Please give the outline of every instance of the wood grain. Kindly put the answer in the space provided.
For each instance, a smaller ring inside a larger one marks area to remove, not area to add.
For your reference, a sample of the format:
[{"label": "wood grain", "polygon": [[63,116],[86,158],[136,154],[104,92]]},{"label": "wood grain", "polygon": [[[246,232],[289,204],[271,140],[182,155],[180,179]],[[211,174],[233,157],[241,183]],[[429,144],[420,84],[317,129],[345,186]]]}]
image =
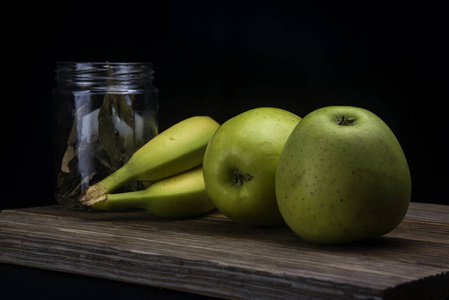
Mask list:
[{"label": "wood grain", "polygon": [[217,212],[196,219],[172,221],[163,220],[145,212],[120,212],[92,213],[67,210],[59,206],[42,207],[2,211],[0,215],[0,262],[74,273],[231,299],[405,299],[449,299],[449,206],[412,203],[407,216],[397,229],[383,237],[369,241],[342,246],[324,246],[307,243],[287,228],[249,228],[235,224]]}]

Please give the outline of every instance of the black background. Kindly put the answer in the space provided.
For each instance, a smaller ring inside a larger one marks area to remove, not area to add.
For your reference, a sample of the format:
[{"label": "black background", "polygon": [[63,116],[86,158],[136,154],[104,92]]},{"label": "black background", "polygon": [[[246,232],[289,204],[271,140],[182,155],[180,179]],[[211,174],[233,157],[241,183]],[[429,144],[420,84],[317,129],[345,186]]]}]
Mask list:
[{"label": "black background", "polygon": [[[221,123],[246,110],[260,106],[274,106],[289,110],[302,117],[315,109],[329,105],[353,105],[371,110],[385,121],[396,135],[404,150],[412,173],[413,189],[412,201],[440,203],[448,203],[448,132],[446,103],[448,98],[443,82],[447,84],[447,49],[445,45],[447,24],[442,7],[428,2],[411,4],[373,3],[345,4],[337,1],[333,4],[282,1],[129,1],[99,4],[65,1],[43,7],[40,3],[16,8],[13,12],[15,22],[3,21],[7,39],[3,46],[9,55],[5,63],[12,64],[11,84],[2,88],[14,93],[3,100],[4,144],[8,178],[6,187],[9,197],[2,197],[0,208],[22,207],[53,204],[52,183],[51,90],[55,84],[54,73],[56,61],[152,61],[156,72],[155,85],[160,91],[160,130],[164,129],[185,118],[195,115],[209,115]],[[16,24],[28,24],[20,28]]]},{"label": "black background", "polygon": [[[261,106],[273,106],[292,111],[302,117],[315,109],[329,105],[353,105],[371,110],[385,121],[396,135],[408,159],[413,181],[412,201],[447,204],[449,200],[447,185],[449,181],[448,164],[447,75],[447,19],[444,8],[429,1],[403,4],[392,2],[360,2],[347,4],[335,0],[332,4],[298,1],[165,1],[82,2],[78,1],[60,1],[49,4],[38,2],[5,8],[2,21],[5,74],[1,104],[3,115],[2,157],[4,162],[3,195],[0,199],[0,209],[56,204],[52,194],[53,176],[52,171],[51,90],[55,84],[54,73],[56,61],[152,61],[156,72],[155,85],[160,91],[159,125],[162,130],[183,119],[195,115],[209,115],[221,123],[248,109]],[[21,272],[8,269],[16,277],[15,284],[20,285]]]},{"label": "black background", "polygon": [[[56,5],[17,7],[13,12],[15,22],[3,21],[7,39],[3,46],[9,56],[5,62],[12,68],[9,85],[2,87],[7,90],[8,99],[3,99],[4,145],[8,179],[6,187],[9,197],[1,197],[0,208],[35,206],[54,203],[52,192],[51,90],[55,84],[54,73],[56,61],[152,61],[156,72],[155,85],[160,91],[160,130],[164,129],[185,118],[195,115],[209,115],[221,123],[241,112],[259,106],[273,106],[292,111],[302,117],[315,109],[329,105],[353,105],[371,110],[385,121],[396,135],[407,157],[412,174],[413,188],[412,201],[440,203],[448,203],[448,172],[447,115],[445,105],[448,97],[442,83],[447,83],[447,49],[445,45],[447,24],[442,8],[429,2],[403,5],[387,3],[343,4],[337,1],[333,4],[281,1],[128,1],[92,6],[83,2],[61,1]],[[28,24],[20,28],[15,24]]]}]

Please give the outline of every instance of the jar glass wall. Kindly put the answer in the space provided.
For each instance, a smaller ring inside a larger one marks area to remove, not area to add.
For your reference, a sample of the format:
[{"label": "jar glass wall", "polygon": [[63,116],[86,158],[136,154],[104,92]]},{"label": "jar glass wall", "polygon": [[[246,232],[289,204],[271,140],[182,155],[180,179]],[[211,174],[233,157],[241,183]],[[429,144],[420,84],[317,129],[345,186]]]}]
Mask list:
[{"label": "jar glass wall", "polygon": [[[53,132],[55,153],[54,164],[55,178],[55,197],[58,202],[68,208],[76,209],[80,207],[78,200],[80,194],[86,187],[103,179],[125,164],[136,150],[141,147],[158,133],[158,90],[153,86],[154,72],[151,63],[65,62],[58,62],[56,68],[56,76],[57,84],[52,92],[53,104]],[[142,183],[132,182],[119,191],[129,191],[142,189]]]}]

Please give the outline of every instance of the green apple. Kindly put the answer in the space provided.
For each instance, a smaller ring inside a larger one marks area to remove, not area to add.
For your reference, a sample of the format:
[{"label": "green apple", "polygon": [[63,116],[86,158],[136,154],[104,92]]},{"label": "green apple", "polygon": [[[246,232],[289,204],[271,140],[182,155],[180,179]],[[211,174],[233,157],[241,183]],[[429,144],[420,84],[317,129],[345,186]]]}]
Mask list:
[{"label": "green apple", "polygon": [[388,126],[376,115],[364,109],[353,107],[335,106],[318,109],[307,115],[292,132],[284,147],[279,163],[276,178],[276,191],[279,208],[288,226],[302,238],[309,241],[326,244],[339,244],[379,237],[393,230],[402,220],[407,212],[411,196],[411,178],[406,158],[397,139]]},{"label": "green apple", "polygon": [[275,179],[278,161],[283,147],[288,137],[301,118],[287,111],[278,108],[262,107],[247,111],[223,123],[215,133],[207,147],[203,163],[203,169],[206,191],[212,201],[221,212],[231,220],[246,226],[268,226],[285,225],[277,205],[275,187]]}]

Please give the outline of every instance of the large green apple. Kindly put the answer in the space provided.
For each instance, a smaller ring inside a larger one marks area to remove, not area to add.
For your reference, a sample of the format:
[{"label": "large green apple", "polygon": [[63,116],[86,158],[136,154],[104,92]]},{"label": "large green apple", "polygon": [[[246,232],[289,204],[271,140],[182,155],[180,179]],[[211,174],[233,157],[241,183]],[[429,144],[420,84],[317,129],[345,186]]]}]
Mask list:
[{"label": "large green apple", "polygon": [[294,130],[285,145],[279,162],[276,180],[276,191],[279,208],[288,226],[301,237],[309,241],[327,244],[338,244],[378,237],[391,231],[401,222],[407,211],[411,196],[411,179],[407,161],[399,143],[390,129],[379,117],[364,109],[353,107],[343,107],[334,106],[319,109],[307,115]]},{"label": "large green apple", "polygon": [[203,164],[204,179],[207,193],[211,200],[222,213],[230,219],[238,223],[248,226],[268,226],[285,225],[277,205],[275,189],[275,176],[280,155],[286,140],[301,118],[287,111],[276,108],[263,107],[247,111],[223,123],[213,136],[207,147]]}]

